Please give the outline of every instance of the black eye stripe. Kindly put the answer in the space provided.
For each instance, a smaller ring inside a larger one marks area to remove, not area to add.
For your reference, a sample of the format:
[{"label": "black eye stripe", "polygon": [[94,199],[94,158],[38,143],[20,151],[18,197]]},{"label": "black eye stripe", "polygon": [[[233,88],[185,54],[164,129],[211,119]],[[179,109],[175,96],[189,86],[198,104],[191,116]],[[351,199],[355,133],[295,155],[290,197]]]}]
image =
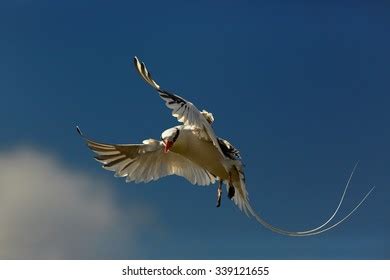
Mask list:
[{"label": "black eye stripe", "polygon": [[177,139],[180,133],[180,131],[177,127],[176,129],[176,133],[173,139],[173,141],[174,143]]}]

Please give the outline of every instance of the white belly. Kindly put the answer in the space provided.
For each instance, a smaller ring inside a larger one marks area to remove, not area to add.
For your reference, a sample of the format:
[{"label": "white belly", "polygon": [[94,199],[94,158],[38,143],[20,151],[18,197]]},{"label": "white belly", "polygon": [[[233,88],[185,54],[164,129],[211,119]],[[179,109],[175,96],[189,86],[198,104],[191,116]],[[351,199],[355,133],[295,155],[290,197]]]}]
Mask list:
[{"label": "white belly", "polygon": [[174,145],[172,146],[171,151],[179,154],[183,156],[202,167],[209,171],[213,175],[218,177],[223,180],[228,180],[228,174],[224,166],[223,167],[224,158],[213,144],[212,142],[200,139],[189,130],[184,129],[180,131],[180,134]]}]

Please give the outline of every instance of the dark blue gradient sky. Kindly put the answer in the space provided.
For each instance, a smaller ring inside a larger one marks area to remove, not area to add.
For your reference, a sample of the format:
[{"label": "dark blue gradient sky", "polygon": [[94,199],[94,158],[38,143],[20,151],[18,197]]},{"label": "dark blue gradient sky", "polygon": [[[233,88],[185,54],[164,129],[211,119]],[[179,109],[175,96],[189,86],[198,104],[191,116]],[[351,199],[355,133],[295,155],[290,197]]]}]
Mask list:
[{"label": "dark blue gradient sky", "polygon": [[[381,259],[390,257],[389,233],[390,131],[389,97],[390,49],[390,5],[387,1],[247,1],[39,1],[1,1],[0,8],[0,150],[6,150],[20,146],[33,146],[56,155],[67,165],[113,183],[119,203],[125,205],[130,197],[152,205],[158,214],[158,231],[152,227],[139,238],[137,258],[202,259]],[[293,238],[278,235],[262,227],[239,211],[224,195],[221,209],[215,209],[216,188],[193,187],[182,178],[170,177],[145,185],[126,184],[100,168],[75,132],[74,127],[78,123],[88,135],[103,142],[122,143],[138,142],[150,137],[158,139],[164,129],[176,125],[176,121],[155,92],[138,77],[130,62],[134,54],[144,60],[160,85],[190,100],[200,108],[214,112],[216,133],[229,140],[240,149],[245,163],[248,188],[252,204],[270,222],[285,229],[299,230],[316,226],[327,218],[336,204],[355,161],[361,160],[341,213],[347,213],[374,184],[377,189],[356,214],[343,225],[322,235],[304,238]],[[105,258],[127,258],[126,245],[109,250]],[[111,247],[109,239],[103,246]]]}]

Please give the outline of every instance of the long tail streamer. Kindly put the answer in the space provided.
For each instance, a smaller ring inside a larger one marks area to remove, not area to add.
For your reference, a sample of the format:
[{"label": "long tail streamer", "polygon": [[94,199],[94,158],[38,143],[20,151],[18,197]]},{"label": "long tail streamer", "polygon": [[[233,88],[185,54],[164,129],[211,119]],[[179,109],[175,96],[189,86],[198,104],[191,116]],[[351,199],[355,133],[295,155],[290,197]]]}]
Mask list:
[{"label": "long tail streamer", "polygon": [[250,212],[259,223],[268,229],[272,231],[283,235],[300,237],[320,234],[329,230],[339,225],[350,217],[361,205],[364,202],[374,189],[376,187],[372,187],[367,193],[353,209],[345,216],[337,222],[332,225],[325,227],[327,225],[332,221],[338,212],[343,202],[350,183],[354,173],[357,167],[358,163],[356,163],[351,173],[347,182],[340,200],[335,210],[328,220],[321,225],[315,228],[309,230],[303,231],[289,231],[276,227],[272,225],[266,221],[256,213],[254,209],[248,204],[248,209]]}]

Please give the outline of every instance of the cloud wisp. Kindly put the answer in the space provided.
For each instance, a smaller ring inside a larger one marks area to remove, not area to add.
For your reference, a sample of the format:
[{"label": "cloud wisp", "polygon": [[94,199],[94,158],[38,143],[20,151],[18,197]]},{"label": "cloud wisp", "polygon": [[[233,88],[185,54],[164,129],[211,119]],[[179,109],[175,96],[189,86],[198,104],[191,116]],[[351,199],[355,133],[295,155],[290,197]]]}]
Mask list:
[{"label": "cloud wisp", "polygon": [[135,245],[139,236],[148,225],[153,223],[153,211],[147,206],[131,202],[131,207],[125,209],[118,207],[112,192],[114,188],[102,183],[97,179],[65,166],[57,159],[49,155],[30,148],[22,148],[7,152],[0,152],[0,259],[75,259],[128,258],[136,255],[137,249]]}]

